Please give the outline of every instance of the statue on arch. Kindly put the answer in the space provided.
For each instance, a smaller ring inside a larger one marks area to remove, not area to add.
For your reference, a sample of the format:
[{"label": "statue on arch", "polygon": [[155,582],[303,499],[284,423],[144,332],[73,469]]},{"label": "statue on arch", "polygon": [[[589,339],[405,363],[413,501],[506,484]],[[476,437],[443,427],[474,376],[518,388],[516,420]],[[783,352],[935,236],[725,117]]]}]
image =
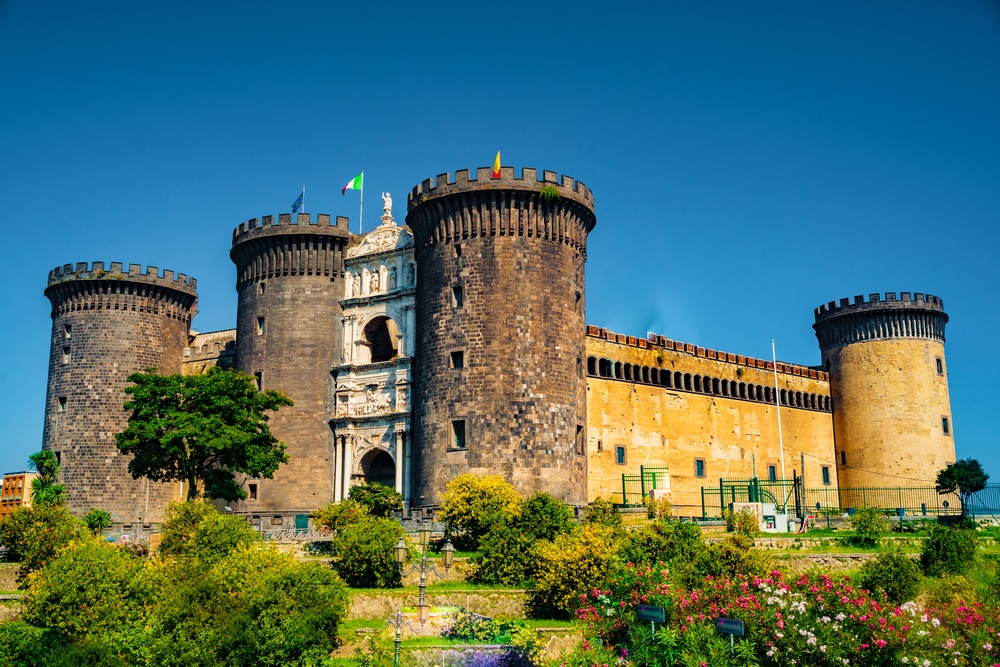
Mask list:
[{"label": "statue on arch", "polygon": [[383,200],[384,205],[384,211],[383,215],[391,217],[392,201],[391,194],[387,192],[383,192],[381,195]]}]

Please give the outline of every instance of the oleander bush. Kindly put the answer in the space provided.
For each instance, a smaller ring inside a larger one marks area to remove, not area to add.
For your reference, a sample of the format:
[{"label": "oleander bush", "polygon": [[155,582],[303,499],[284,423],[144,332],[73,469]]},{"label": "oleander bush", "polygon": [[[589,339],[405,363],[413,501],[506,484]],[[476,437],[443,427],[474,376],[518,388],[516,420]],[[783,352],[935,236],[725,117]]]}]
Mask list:
[{"label": "oleander bush", "polygon": [[920,567],[912,558],[898,550],[893,549],[881,553],[874,559],[863,564],[859,574],[858,581],[861,586],[873,593],[884,593],[889,603],[900,604],[914,599],[919,591],[921,579]]},{"label": "oleander bush", "polygon": [[621,515],[617,510],[612,502],[599,497],[586,507],[584,515],[584,523],[606,526],[620,531],[623,526],[623,520]]},{"label": "oleander bush", "polygon": [[174,502],[169,504],[165,513],[165,518],[161,531],[161,540],[157,551],[162,554],[179,554],[185,551],[189,542],[195,534],[198,524],[205,518],[218,515],[217,509],[208,501],[201,499],[184,502]]},{"label": "oleander bush", "polygon": [[978,540],[975,530],[960,528],[953,528],[939,525],[934,527],[923,543],[921,555],[921,565],[925,574],[929,576],[939,576],[943,574],[962,575],[969,571],[975,561]]}]

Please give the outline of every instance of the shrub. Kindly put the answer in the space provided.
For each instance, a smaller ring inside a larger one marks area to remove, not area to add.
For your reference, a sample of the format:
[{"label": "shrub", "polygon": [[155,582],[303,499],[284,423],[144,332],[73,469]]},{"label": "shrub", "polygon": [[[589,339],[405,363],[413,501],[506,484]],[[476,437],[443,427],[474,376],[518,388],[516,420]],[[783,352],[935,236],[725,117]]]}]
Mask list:
[{"label": "shrub", "polygon": [[865,548],[871,548],[877,546],[883,534],[890,530],[888,521],[877,508],[867,507],[858,510],[848,521],[854,534],[844,539],[849,545]]},{"label": "shrub", "polygon": [[926,605],[939,608],[957,604],[970,604],[978,600],[978,595],[974,583],[963,576],[946,574],[937,578],[929,580],[926,589]]},{"label": "shrub", "polygon": [[102,531],[110,528],[112,524],[112,518],[110,513],[106,510],[94,508],[89,511],[83,518],[83,520],[88,529],[95,535],[99,535]]},{"label": "shrub", "polygon": [[655,499],[651,494],[645,500],[644,504],[647,511],[647,518],[652,519],[657,519],[661,520],[669,518],[672,512],[672,503],[666,498]]},{"label": "shrub", "polygon": [[869,561],[862,565],[859,575],[858,580],[862,587],[872,592],[883,592],[889,601],[897,605],[913,599],[918,592],[921,579],[920,569],[914,560],[897,550],[892,550],[881,553],[874,559]]},{"label": "shrub", "polygon": [[393,549],[404,534],[402,526],[394,520],[382,518],[369,517],[359,522],[346,525],[338,531],[338,535],[333,544],[333,549],[335,556],[334,567],[347,584],[354,588],[393,588],[401,586],[400,568],[395,559]]},{"label": "shrub", "polygon": [[21,562],[18,571],[18,579],[23,580],[32,572],[44,566],[54,557],[59,549],[84,535],[85,531],[83,524],[71,514],[65,506],[57,504],[40,504],[17,509],[0,522],[0,542],[10,550],[12,556]]},{"label": "shrub", "polygon": [[32,574],[27,581],[26,610],[23,617],[28,623],[55,629],[71,641],[106,639],[124,656],[137,656],[142,646],[142,626],[148,606],[153,601],[153,592],[144,576],[146,562],[130,555],[115,545],[92,539],[85,539],[71,544],[45,566]]},{"label": "shrub", "polygon": [[0,664],[12,667],[127,667],[125,661],[112,654],[110,650],[99,642],[89,642],[75,645],[71,644],[55,630],[32,626],[20,620],[16,620],[0,624]]},{"label": "shrub", "polygon": [[564,502],[547,493],[539,493],[532,495],[523,502],[521,515],[516,523],[519,528],[536,539],[553,540],[558,535],[571,532],[576,525],[573,509]]},{"label": "shrub", "polygon": [[530,534],[514,526],[497,525],[480,542],[480,553],[471,559],[472,568],[468,580],[477,583],[514,586],[521,584],[533,576],[533,567],[537,557],[536,539]]},{"label": "shrub", "polygon": [[369,514],[376,517],[389,518],[393,512],[403,510],[403,504],[402,495],[393,489],[377,482],[368,482],[364,484],[354,486],[350,489],[348,500],[356,502],[367,510]]},{"label": "shrub", "polygon": [[927,576],[939,576],[943,574],[952,574],[961,575],[966,573],[974,563],[976,554],[977,542],[977,536],[974,530],[935,526],[924,542],[921,554],[921,566]]},{"label": "shrub", "polygon": [[535,589],[531,592],[527,604],[530,614],[537,618],[569,618],[579,605],[580,595],[588,591],[602,587],[609,576],[616,558],[615,532],[606,526],[590,524],[578,532],[558,536],[553,542],[541,541],[538,546],[538,564]]},{"label": "shrub", "polygon": [[451,480],[443,497],[440,517],[447,523],[449,531],[455,533],[462,538],[460,546],[473,549],[478,548],[480,540],[497,524],[508,523],[521,514],[521,498],[513,487],[498,475],[479,476],[466,473]]},{"label": "shrub", "polygon": [[762,576],[768,573],[771,568],[770,558],[766,552],[753,548],[753,540],[738,533],[719,542],[708,545],[706,557],[702,562],[697,563],[699,573],[704,571],[715,576],[732,579],[740,575],[749,577]]},{"label": "shrub", "polygon": [[184,551],[187,556],[198,559],[208,566],[215,564],[240,547],[259,541],[261,537],[249,524],[244,517],[215,514],[204,517],[197,525]]},{"label": "shrub", "polygon": [[327,529],[335,534],[342,528],[348,525],[362,521],[369,515],[367,508],[356,501],[349,498],[338,503],[330,503],[313,513],[315,527]]},{"label": "shrub", "polygon": [[193,536],[200,521],[206,517],[219,515],[217,509],[207,501],[199,499],[185,502],[174,502],[169,504],[165,513],[165,518],[162,528],[159,552],[165,554],[179,554],[185,551],[188,543]]},{"label": "shrub", "polygon": [[621,529],[623,525],[622,517],[610,500],[605,500],[599,497],[586,507],[584,522],[587,524],[593,524],[605,526],[617,529]]},{"label": "shrub", "polygon": [[620,553],[622,561],[639,565],[653,566],[660,562],[671,564],[692,564],[703,558],[706,553],[706,546],[701,536],[700,526],[692,522],[671,521],[659,522],[659,523],[630,532],[621,544]]},{"label": "shrub", "polygon": [[755,514],[751,511],[747,509],[742,509],[734,515],[734,532],[737,534],[752,540],[760,534],[760,530],[759,523]]}]

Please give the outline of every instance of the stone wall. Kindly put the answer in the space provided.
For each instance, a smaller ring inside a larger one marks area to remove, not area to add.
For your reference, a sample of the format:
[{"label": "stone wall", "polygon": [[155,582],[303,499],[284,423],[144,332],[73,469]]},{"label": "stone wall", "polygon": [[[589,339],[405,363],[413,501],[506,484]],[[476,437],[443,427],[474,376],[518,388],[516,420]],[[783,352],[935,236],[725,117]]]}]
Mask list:
[{"label": "stone wall", "polygon": [[189,337],[188,345],[184,352],[182,372],[185,375],[195,375],[204,373],[210,368],[217,366],[224,368],[231,368],[235,367],[236,347],[236,329],[229,329],[215,332],[200,333],[192,331]]}]

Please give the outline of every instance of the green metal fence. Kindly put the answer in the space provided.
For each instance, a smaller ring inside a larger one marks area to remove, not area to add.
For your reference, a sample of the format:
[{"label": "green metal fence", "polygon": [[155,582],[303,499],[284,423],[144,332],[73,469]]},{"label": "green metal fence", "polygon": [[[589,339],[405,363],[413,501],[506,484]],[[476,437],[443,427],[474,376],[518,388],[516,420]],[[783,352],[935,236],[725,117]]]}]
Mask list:
[{"label": "green metal fence", "polygon": [[622,506],[641,506],[650,490],[669,488],[669,473],[667,467],[652,467],[640,466],[640,473],[636,475],[622,474]]},{"label": "green metal fence", "polygon": [[[957,494],[938,494],[934,487],[825,487],[805,488],[799,500],[808,514],[850,514],[855,509],[875,506],[895,515],[900,509],[910,516],[935,516],[961,513],[961,503]],[[773,503],[780,509],[795,511],[794,480],[758,480],[751,478],[734,480],[720,479],[719,487],[701,487],[702,518],[717,518],[722,516],[722,510],[734,502],[760,502]],[[968,510],[976,516],[1000,516],[1000,484],[991,484],[971,498]]]}]

